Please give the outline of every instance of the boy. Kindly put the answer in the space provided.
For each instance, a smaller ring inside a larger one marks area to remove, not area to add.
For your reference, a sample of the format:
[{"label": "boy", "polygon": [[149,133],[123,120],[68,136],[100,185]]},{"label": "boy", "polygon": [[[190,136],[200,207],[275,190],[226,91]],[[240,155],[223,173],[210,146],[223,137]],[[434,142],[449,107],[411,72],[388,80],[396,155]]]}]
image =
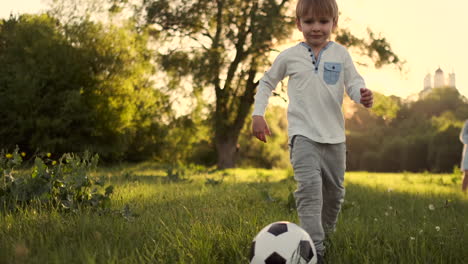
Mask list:
[{"label": "boy", "polygon": [[460,140],[463,144],[464,145],[462,155],[461,165],[460,167],[463,173],[462,178],[463,176],[462,185],[462,192],[466,192],[468,188],[468,120],[466,120],[460,134]]},{"label": "boy", "polygon": [[271,134],[263,116],[268,103],[268,99],[279,81],[289,76],[288,89],[289,104],[288,109],[288,132],[291,162],[294,170],[294,177],[297,183],[297,189],[294,194],[301,226],[311,235],[317,251],[319,263],[323,263],[325,233],[334,230],[345,192],[343,185],[346,153],[344,119],[341,107],[345,88],[350,98],[368,108],[373,106],[373,94],[366,87],[363,79],[357,72],[350,56],[345,47],[328,40],[332,32],[337,26],[338,18],[338,8],[335,0],[298,0],[296,11],[296,23],[299,30],[303,33],[304,41],[280,53],[269,70],[260,81],[255,99],[252,128],[254,136],[266,143],[266,136]]}]

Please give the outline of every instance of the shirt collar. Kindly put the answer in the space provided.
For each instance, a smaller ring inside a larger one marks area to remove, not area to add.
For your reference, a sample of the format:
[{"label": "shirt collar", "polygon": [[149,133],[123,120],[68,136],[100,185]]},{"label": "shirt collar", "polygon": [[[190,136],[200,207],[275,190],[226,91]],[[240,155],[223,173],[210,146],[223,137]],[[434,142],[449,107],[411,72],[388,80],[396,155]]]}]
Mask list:
[{"label": "shirt collar", "polygon": [[[308,44],[304,42],[300,42],[300,44],[306,48],[307,48],[311,53],[312,49]],[[329,47],[334,43],[333,41],[329,41],[326,45],[322,50],[326,50]]]}]

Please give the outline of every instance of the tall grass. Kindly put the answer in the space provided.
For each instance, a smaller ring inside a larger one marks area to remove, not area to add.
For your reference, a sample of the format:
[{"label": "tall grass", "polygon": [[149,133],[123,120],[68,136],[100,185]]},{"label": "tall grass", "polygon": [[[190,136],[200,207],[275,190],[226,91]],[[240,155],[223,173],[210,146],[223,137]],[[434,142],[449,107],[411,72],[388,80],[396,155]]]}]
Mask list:
[{"label": "tall grass", "polygon": [[[149,163],[101,169],[97,173],[106,176],[115,187],[111,211],[85,211],[66,213],[29,208],[0,213],[0,263],[229,263],[248,263],[248,256],[251,240],[261,228],[272,222],[282,220],[297,222],[296,212],[291,209],[291,202],[288,198],[295,185],[290,171],[274,170],[238,169],[219,172],[197,172],[185,174],[175,180],[168,180],[164,171]],[[411,174],[384,174],[358,172],[346,174],[346,198],[336,231],[327,242],[327,263],[465,263],[468,259],[468,197],[459,191],[459,179],[453,175]]]}]

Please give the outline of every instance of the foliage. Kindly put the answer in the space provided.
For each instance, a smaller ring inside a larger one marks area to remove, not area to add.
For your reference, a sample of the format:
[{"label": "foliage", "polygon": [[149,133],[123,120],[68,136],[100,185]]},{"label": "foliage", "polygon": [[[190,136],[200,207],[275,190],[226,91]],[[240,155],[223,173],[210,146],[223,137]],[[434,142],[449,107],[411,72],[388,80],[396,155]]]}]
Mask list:
[{"label": "foliage", "polygon": [[188,164],[193,163],[212,165],[212,158],[209,157],[213,150],[209,144],[210,140],[210,132],[205,120],[204,114],[202,111],[204,103],[201,93],[195,92],[191,94],[196,99],[196,107],[190,113],[181,116],[175,117],[168,123],[165,138],[160,147],[163,151],[155,159],[158,161],[171,167],[179,167],[184,163]]},{"label": "foliage", "polygon": [[286,110],[280,106],[270,106],[265,117],[269,125],[272,136],[267,138],[267,145],[252,136],[251,127],[252,120],[250,119],[246,122],[239,139],[239,160],[238,164],[243,167],[274,168],[280,168],[284,169],[290,167],[287,128]]},{"label": "foliage", "polygon": [[79,152],[89,149],[108,159],[122,158],[125,154],[135,158],[135,153],[139,152],[141,156],[149,154],[148,147],[153,147],[159,143],[160,138],[154,136],[164,134],[164,126],[161,121],[168,113],[167,97],[153,87],[151,77],[154,72],[154,66],[150,63],[151,55],[147,47],[147,34],[143,31],[137,32],[130,24],[119,27],[86,21],[77,24],[63,25],[58,20],[46,15],[23,15],[17,18],[13,17],[0,22],[0,64],[5,66],[0,69],[0,146],[10,148],[17,144],[23,149],[29,152],[39,149],[56,153]]},{"label": "foliage", "polygon": [[[38,149],[56,153],[77,152],[89,149],[100,154],[102,159],[135,161],[151,158],[173,162],[199,162],[211,165],[215,159],[219,167],[231,167],[235,165],[239,137],[250,112],[258,76],[269,64],[268,59],[273,48],[287,38],[294,28],[293,5],[290,0],[274,1],[265,0],[247,1],[230,0],[208,1],[204,0],[173,2],[165,0],[140,1],[49,0],[52,15],[24,15],[0,21],[0,63],[7,66],[0,69],[0,146],[10,148],[17,144],[30,153]],[[171,113],[168,90],[182,87],[188,79],[190,87],[199,98],[206,91],[215,96],[215,104],[203,106],[210,113],[199,119],[192,114],[176,118]],[[396,63],[395,57],[386,41],[372,35],[373,42],[362,44],[370,49],[366,56],[376,57],[371,51],[378,48],[392,54],[388,56],[379,55],[378,63]],[[155,60],[164,69],[168,79],[165,90],[155,89]],[[103,14],[109,10],[107,25],[95,17]],[[148,45],[150,35],[157,38],[156,47]],[[151,59],[153,47],[158,53],[156,60]],[[117,16],[128,17],[128,12],[135,12],[128,21]],[[142,24],[143,17],[147,25]]]},{"label": "foliage", "polygon": [[[271,51],[288,37],[294,28],[295,20],[293,15],[294,3],[289,0],[274,1],[266,0],[245,1],[233,0],[222,0],[212,1],[202,0],[192,1],[184,0],[177,3],[165,0],[145,1],[147,8],[147,24],[153,28],[159,41],[171,45],[160,51],[160,62],[170,78],[169,85],[176,88],[185,77],[191,77],[193,89],[206,89],[216,96],[211,125],[214,131],[213,142],[217,152],[217,165],[221,168],[233,167],[237,158],[237,146],[242,129],[248,119],[248,114],[254,101],[255,90],[258,84],[257,77],[269,64],[268,59]],[[363,54],[373,59],[377,67],[387,64],[400,64],[401,62],[384,38],[369,31],[369,41],[361,40],[347,44],[354,45],[366,50]],[[347,31],[340,31],[336,39],[346,42],[345,37],[357,39]],[[181,43],[174,48],[175,43]]]},{"label": "foliage", "polygon": [[370,112],[360,108],[346,122],[348,133],[347,137],[348,153],[348,169],[353,170],[388,171],[415,171],[450,172],[455,165],[459,164],[461,158],[462,144],[459,140],[459,133],[467,116],[468,104],[465,98],[452,88],[440,88],[432,90],[429,94],[422,96],[419,100],[411,102],[402,102],[390,97],[377,94],[377,98],[383,102]]},{"label": "foliage", "polygon": [[50,154],[43,157],[36,157],[31,171],[25,176],[19,176],[15,169],[19,167],[22,163],[22,158],[17,147],[13,153],[8,153],[4,150],[0,151],[0,203],[1,209],[13,210],[30,205],[51,206],[60,210],[72,210],[74,211],[83,207],[100,208],[110,207],[110,196],[113,191],[113,186],[107,186],[103,194],[102,190],[104,186],[103,179],[96,179],[90,176],[90,171],[95,170],[98,162],[98,154],[92,156],[89,152],[85,152],[82,157],[72,153],[65,154],[56,161],[49,158]]},{"label": "foliage", "polygon": [[366,39],[357,37],[352,34],[349,29],[345,28],[341,28],[336,32],[335,40],[345,46],[349,47],[353,47],[357,48],[362,56],[365,56],[372,60],[376,68],[380,68],[385,65],[392,64],[401,70],[403,69],[405,62],[400,59],[397,54],[392,51],[390,43],[387,42],[386,38],[381,36],[381,34],[375,34],[371,29],[367,28],[368,38]]},{"label": "foliage", "polygon": [[261,0],[249,1],[229,0],[209,1],[205,0],[191,1],[184,0],[177,4],[166,0],[147,1],[147,24],[159,30],[158,38],[166,43],[181,43],[181,45],[160,51],[160,63],[171,78],[170,85],[177,86],[183,77],[188,76],[192,77],[193,89],[210,89],[216,98],[214,110],[210,119],[214,134],[212,142],[216,148],[218,167],[223,168],[235,166],[236,148],[239,136],[251,107],[256,86],[256,76],[267,64],[267,60],[269,53],[275,44],[285,39],[291,33],[294,23],[294,19],[288,15],[290,1],[267,1]]},{"label": "foliage", "polygon": [[388,97],[383,95],[383,94],[377,92],[373,92],[374,100],[375,103],[370,111],[376,115],[382,117],[382,119],[387,120],[391,120],[395,118],[396,118],[401,106],[401,101],[398,97],[392,96]]}]

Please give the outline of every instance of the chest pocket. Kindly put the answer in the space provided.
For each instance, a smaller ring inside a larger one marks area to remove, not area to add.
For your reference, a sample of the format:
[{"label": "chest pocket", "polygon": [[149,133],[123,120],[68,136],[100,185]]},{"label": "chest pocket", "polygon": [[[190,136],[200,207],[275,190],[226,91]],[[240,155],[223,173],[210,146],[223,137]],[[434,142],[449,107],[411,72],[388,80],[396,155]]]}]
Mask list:
[{"label": "chest pocket", "polygon": [[327,84],[332,85],[336,84],[339,79],[341,71],[341,63],[329,62],[325,62],[324,65],[324,77],[323,75],[324,80]]}]

